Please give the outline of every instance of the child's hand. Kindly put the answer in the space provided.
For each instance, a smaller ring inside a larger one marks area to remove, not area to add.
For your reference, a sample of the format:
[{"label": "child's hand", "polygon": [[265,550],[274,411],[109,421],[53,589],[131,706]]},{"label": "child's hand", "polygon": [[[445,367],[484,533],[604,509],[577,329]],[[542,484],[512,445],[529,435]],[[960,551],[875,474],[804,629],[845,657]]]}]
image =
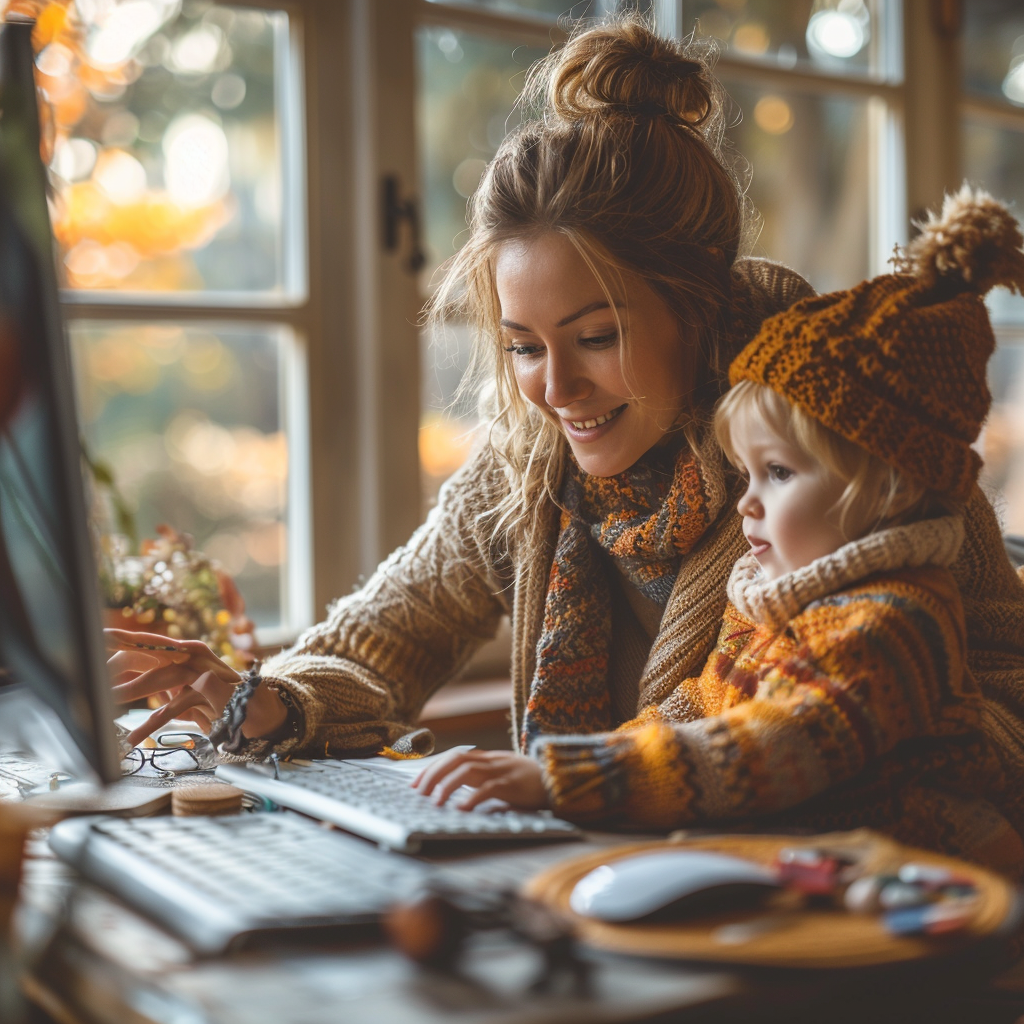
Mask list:
[{"label": "child's hand", "polygon": [[476,788],[473,792],[456,806],[467,811],[490,798],[498,798],[517,808],[528,810],[540,809],[549,806],[540,766],[528,757],[510,752],[474,749],[456,753],[433,764],[418,775],[413,785],[424,796],[432,795],[436,804],[443,804],[462,784]]}]

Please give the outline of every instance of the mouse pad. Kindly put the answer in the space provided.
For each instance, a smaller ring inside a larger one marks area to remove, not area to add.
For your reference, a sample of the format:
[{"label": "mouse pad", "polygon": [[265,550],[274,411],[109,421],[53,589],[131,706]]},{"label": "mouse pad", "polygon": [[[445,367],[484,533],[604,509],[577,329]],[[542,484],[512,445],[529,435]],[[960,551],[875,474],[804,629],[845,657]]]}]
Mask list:
[{"label": "mouse pad", "polygon": [[[906,847],[869,829],[815,836],[726,835],[677,838],[619,846],[558,863],[527,880],[522,894],[549,907],[571,922],[578,938],[589,946],[626,954],[755,966],[797,968],[844,968],[893,964],[948,954],[1011,927],[1021,911],[1016,886],[979,866],[931,852]],[[594,868],[632,855],[676,848],[719,852],[772,866],[781,849],[803,848],[832,850],[857,863],[866,875],[889,873],[908,861],[945,868],[972,881],[978,896],[972,916],[961,931],[947,936],[893,936],[885,930],[880,915],[851,913],[840,905],[807,906],[794,892],[784,892],[761,906],[669,921],[646,921],[612,924],[577,915],[568,906],[574,885]]]}]

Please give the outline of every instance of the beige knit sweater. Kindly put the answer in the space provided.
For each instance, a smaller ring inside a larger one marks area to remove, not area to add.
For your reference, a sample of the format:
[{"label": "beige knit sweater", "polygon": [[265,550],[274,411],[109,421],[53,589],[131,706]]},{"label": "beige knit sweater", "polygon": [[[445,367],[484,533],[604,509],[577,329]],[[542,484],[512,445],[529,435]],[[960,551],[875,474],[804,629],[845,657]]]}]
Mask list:
[{"label": "beige knit sweater", "polygon": [[[505,473],[494,454],[485,447],[443,487],[438,504],[410,541],[387,559],[360,590],[334,603],[326,619],[303,634],[293,647],[265,663],[263,675],[289,693],[301,713],[298,734],[277,744],[278,751],[337,756],[377,750],[413,729],[428,696],[458,674],[475,650],[494,634],[503,615],[510,616],[512,631],[511,675],[513,690],[511,736],[518,736],[535,668],[535,655],[558,524],[558,509],[550,505],[540,541],[504,552],[485,525],[486,516],[509,490]],[[977,489],[965,514],[966,540],[953,571],[964,597],[970,648],[969,663],[990,703],[987,727],[1002,734],[1001,748],[1022,752],[1010,777],[1024,777],[1024,587],[1006,558],[994,512]],[[747,549],[732,493],[722,514],[682,566],[639,682],[637,710],[665,700],[679,681],[699,673],[715,641],[726,599],[726,586],[733,564]],[[779,265],[758,259],[738,263],[735,344],[739,346],[755,333],[763,317],[811,292],[804,279]],[[259,756],[267,745],[256,743],[249,752]],[[581,721],[577,731],[588,732],[588,723]]]}]

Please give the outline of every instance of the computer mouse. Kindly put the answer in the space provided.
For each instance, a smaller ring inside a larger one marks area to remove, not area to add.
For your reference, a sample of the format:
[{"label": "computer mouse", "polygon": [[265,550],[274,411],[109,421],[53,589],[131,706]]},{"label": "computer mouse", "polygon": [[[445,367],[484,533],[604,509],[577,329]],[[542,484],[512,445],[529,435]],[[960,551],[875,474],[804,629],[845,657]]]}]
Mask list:
[{"label": "computer mouse", "polygon": [[774,870],[751,861],[724,854],[680,849],[638,854],[601,865],[591,871],[576,883],[570,896],[570,908],[577,914],[609,922],[625,922],[648,918],[720,910],[759,900],[782,886]]}]

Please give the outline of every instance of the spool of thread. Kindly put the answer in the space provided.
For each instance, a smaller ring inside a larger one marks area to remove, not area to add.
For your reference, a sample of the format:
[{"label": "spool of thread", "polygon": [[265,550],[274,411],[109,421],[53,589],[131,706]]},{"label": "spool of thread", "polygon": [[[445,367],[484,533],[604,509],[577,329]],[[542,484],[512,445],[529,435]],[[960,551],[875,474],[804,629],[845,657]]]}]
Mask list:
[{"label": "spool of thread", "polygon": [[172,813],[176,816],[214,816],[236,814],[242,811],[243,790],[217,781],[207,784],[192,784],[174,788],[172,795]]}]

